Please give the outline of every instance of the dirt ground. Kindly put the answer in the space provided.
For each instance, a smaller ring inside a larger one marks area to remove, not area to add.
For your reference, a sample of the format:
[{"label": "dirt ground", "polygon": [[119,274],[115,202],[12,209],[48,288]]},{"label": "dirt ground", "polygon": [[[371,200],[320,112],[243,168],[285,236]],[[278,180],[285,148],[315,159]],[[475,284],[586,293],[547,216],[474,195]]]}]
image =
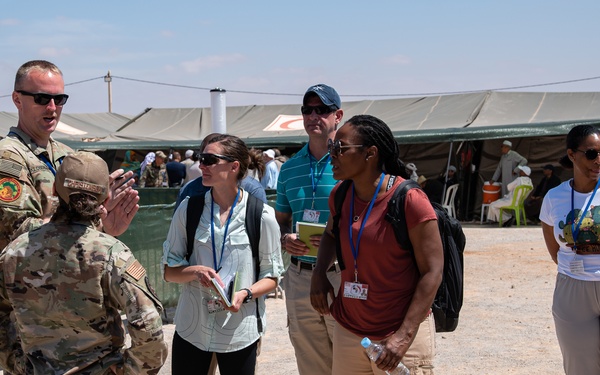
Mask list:
[{"label": "dirt ground", "polygon": [[[551,304],[556,272],[556,268],[546,251],[539,226],[523,228],[504,228],[476,223],[463,225],[468,240],[465,252],[465,294],[459,325],[455,332],[436,334],[436,347],[435,370],[436,374],[485,375],[508,374],[546,375],[562,374],[562,359],[555,334],[551,311]],[[298,375],[293,351],[287,334],[285,303],[283,299],[267,298],[267,332],[263,340],[262,351],[258,358],[258,375]],[[174,324],[165,324],[166,341],[171,344]],[[170,374],[170,358],[158,374],[163,375]]]},{"label": "dirt ground", "polygon": [[[467,238],[465,254],[465,294],[459,325],[455,332],[436,334],[436,349],[435,370],[436,374],[485,375],[508,374],[549,375],[562,373],[562,359],[555,334],[551,311],[551,305],[556,269],[545,248],[540,226],[521,228],[504,228],[476,223],[463,225]],[[285,302],[281,299],[267,298],[267,332],[263,340],[262,351],[258,358],[258,375],[291,375],[298,374],[286,326]],[[161,369],[161,375],[170,374],[170,362]],[[173,325],[166,325],[164,329],[171,339]]]}]

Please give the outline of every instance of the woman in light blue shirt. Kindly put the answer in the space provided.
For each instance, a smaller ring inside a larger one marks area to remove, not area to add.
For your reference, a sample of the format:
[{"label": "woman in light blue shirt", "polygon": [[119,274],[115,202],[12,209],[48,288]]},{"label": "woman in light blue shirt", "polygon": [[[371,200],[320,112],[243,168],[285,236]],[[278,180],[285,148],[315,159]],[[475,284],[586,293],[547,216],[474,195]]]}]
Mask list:
[{"label": "woman in light blue shirt", "polygon": [[[258,259],[254,259],[245,225],[246,210],[249,194],[240,187],[239,183],[246,174],[249,161],[248,149],[242,140],[237,137],[224,134],[211,139],[200,156],[200,167],[203,173],[203,184],[212,188],[205,195],[205,201],[199,224],[195,232],[192,255],[187,259],[186,217],[189,199],[185,199],[175,212],[167,238],[163,246],[164,277],[166,281],[181,283],[183,287],[175,317],[176,330],[173,341],[172,356],[172,374],[207,374],[213,352],[216,353],[220,374],[254,374],[258,340],[264,332],[265,320],[264,295],[275,289],[279,278],[283,271],[280,247],[280,233],[273,209],[267,205],[263,205],[258,252]],[[213,279],[227,292],[231,289],[231,307],[227,305],[218,295],[213,284]]]}]

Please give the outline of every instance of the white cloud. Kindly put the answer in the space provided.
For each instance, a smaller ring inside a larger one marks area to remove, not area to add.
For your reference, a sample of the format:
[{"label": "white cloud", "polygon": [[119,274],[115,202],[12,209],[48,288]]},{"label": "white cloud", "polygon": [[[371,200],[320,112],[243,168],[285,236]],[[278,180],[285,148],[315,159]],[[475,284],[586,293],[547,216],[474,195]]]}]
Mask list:
[{"label": "white cloud", "polygon": [[391,56],[387,57],[386,57],[382,60],[384,64],[395,65],[409,65],[412,61],[407,57],[399,54]]},{"label": "white cloud", "polygon": [[165,38],[173,38],[175,36],[175,32],[174,32],[170,30],[162,30],[160,33],[161,36]]},{"label": "white cloud", "polygon": [[245,60],[246,58],[241,54],[230,54],[232,55],[211,56],[203,57],[193,60],[189,61],[185,61],[180,64],[186,72],[191,73],[197,73],[209,69],[218,68],[223,66],[237,63]]}]

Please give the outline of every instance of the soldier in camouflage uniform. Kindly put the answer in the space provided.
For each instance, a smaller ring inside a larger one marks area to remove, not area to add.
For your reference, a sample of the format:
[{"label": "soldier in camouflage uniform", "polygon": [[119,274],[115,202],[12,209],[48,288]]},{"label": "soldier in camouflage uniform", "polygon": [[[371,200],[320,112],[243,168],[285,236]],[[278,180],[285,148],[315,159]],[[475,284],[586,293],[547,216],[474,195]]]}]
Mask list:
[{"label": "soldier in camouflage uniform", "polygon": [[[57,206],[57,199],[52,197],[52,187],[57,166],[61,163],[65,155],[74,151],[67,146],[52,139],[51,135],[58,125],[63,106],[69,97],[64,92],[64,83],[62,73],[54,64],[41,60],[33,60],[22,65],[16,75],[12,98],[20,116],[17,126],[11,128],[6,138],[0,140],[0,218],[0,249],[17,236],[39,226],[50,219]],[[135,182],[131,179],[133,172],[128,172],[121,181],[128,183],[110,185],[113,192],[113,199],[107,203],[108,216],[103,218],[104,230],[113,235],[120,235],[126,230],[137,210],[138,195],[136,191],[129,187]],[[111,173],[111,180],[122,174],[122,169]]]},{"label": "soldier in camouflage uniform", "polygon": [[[145,270],[125,245],[117,239],[98,230],[100,225],[100,206],[109,195],[108,166],[99,156],[88,152],[78,152],[66,156],[57,171],[55,189],[59,196],[59,208],[49,223],[20,236],[8,245],[0,256],[0,322],[8,322],[7,315],[14,314],[25,358],[16,358],[15,372],[21,374],[157,374],[167,357],[167,345],[164,341],[160,313],[162,306],[149,283]],[[131,348],[124,348],[125,333],[120,311],[127,315],[127,330],[132,340]],[[0,342],[6,342],[8,325],[0,325]]]},{"label": "soldier in camouflage uniform", "polygon": [[155,154],[155,159],[152,163],[147,165],[142,174],[139,183],[139,187],[168,187],[168,177],[166,169],[166,165],[164,162],[167,158],[164,152],[158,150]]},{"label": "soldier in camouflage uniform", "polygon": [[[49,221],[58,206],[58,201],[52,194],[56,170],[67,153],[73,152],[70,148],[52,139],[51,135],[58,125],[63,106],[69,97],[64,92],[64,83],[62,73],[55,64],[42,60],[34,60],[25,63],[17,70],[12,98],[19,115],[18,125],[11,128],[7,137],[0,140],[0,250],[21,233],[25,233]],[[110,175],[112,198],[106,201],[102,217],[102,230],[113,235],[120,235],[126,230],[139,208],[137,191],[131,188],[133,172],[127,172],[120,181],[116,179],[124,170],[117,170]],[[11,329],[10,341],[0,341],[0,367],[12,372],[12,362],[4,353],[19,353],[20,347],[15,329]]]}]

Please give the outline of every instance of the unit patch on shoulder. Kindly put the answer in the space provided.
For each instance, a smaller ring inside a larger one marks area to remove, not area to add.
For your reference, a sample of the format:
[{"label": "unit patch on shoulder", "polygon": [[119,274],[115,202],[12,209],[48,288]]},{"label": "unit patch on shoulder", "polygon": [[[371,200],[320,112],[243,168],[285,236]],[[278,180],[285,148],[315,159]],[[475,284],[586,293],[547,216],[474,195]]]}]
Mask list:
[{"label": "unit patch on shoulder", "polygon": [[139,261],[135,260],[133,263],[128,266],[125,272],[131,276],[136,280],[138,281],[143,277],[145,276],[146,272],[144,268],[139,262]]},{"label": "unit patch on shoulder", "polygon": [[13,178],[2,178],[0,181],[0,201],[5,202],[12,202],[18,199],[21,195],[22,191],[22,187],[19,181]]}]

